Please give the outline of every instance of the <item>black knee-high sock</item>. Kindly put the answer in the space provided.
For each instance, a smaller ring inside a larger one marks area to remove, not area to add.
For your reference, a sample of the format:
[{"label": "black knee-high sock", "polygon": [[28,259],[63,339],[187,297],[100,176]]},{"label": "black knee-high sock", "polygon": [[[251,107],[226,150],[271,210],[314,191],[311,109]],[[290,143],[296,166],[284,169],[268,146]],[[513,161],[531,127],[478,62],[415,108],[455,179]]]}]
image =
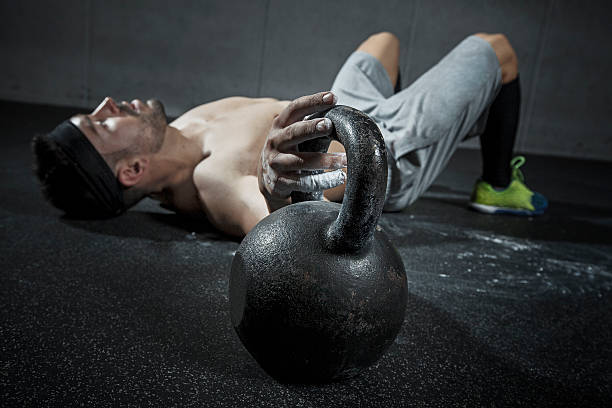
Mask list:
[{"label": "black knee-high sock", "polygon": [[402,90],[401,83],[401,77],[400,70],[398,67],[398,71],[397,80],[394,89],[394,95]]},{"label": "black knee-high sock", "polygon": [[521,95],[518,75],[514,80],[503,85],[495,100],[491,105],[485,130],[480,137],[482,160],[482,179],[495,187],[505,187],[510,183],[511,173],[510,162],[512,155],[519,119]]}]

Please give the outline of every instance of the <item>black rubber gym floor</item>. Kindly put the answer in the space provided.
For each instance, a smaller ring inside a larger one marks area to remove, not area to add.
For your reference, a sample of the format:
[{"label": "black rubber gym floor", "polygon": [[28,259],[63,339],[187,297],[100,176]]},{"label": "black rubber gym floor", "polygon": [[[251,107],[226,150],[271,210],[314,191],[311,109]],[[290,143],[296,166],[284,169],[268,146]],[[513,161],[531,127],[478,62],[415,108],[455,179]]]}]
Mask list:
[{"label": "black rubber gym floor", "polygon": [[398,247],[406,267],[410,293],[405,322],[394,344],[378,363],[354,379],[325,385],[283,385],[268,377],[245,350],[231,327],[228,299],[229,267],[239,243],[214,231],[209,225],[194,225],[146,200],[121,217],[108,221],[80,221],[67,219],[43,201],[31,171],[29,141],[35,132],[46,132],[76,110],[0,101],[1,134],[0,141],[0,226],[2,271],[0,404],[4,406],[117,406],[304,407],[505,406],[610,406],[612,399],[612,210],[611,163],[528,155],[524,169],[529,184],[550,198],[550,211],[539,218],[480,215],[464,207],[480,166],[479,151],[461,149],[426,195],[402,213],[384,214],[380,222]]}]

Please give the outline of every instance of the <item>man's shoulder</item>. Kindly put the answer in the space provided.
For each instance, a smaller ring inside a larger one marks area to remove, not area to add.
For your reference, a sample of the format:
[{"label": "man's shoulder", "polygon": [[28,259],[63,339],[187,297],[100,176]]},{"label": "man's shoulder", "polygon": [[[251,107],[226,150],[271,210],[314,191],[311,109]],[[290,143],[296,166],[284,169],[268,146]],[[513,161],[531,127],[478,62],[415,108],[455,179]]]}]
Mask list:
[{"label": "man's shoulder", "polygon": [[195,167],[193,174],[193,180],[195,185],[198,190],[206,190],[212,188],[218,188],[231,182],[231,180],[236,178],[236,175],[228,169],[223,169],[221,165],[214,160],[204,160]]},{"label": "man's shoulder", "polygon": [[220,160],[212,160],[208,161],[204,161],[196,166],[193,175],[193,181],[200,196],[209,196],[214,195],[216,199],[231,195],[234,196],[247,184],[252,183],[257,185],[257,181],[256,177],[242,173],[233,168],[229,167]]},{"label": "man's shoulder", "polygon": [[208,218],[217,228],[234,235],[243,235],[259,221],[268,214],[264,197],[260,194],[256,176],[240,174],[231,170],[223,171],[211,168],[215,166],[198,165],[194,171],[193,179],[197,190],[201,206]]},{"label": "man's shoulder", "polygon": [[200,196],[209,198],[214,197],[215,200],[222,200],[226,197],[231,197],[235,198],[241,195],[247,190],[249,195],[254,191],[259,191],[259,189],[256,175],[246,174],[240,172],[234,169],[223,167],[221,163],[217,163],[211,160],[210,162],[203,162],[197,165],[193,174],[193,182]]}]

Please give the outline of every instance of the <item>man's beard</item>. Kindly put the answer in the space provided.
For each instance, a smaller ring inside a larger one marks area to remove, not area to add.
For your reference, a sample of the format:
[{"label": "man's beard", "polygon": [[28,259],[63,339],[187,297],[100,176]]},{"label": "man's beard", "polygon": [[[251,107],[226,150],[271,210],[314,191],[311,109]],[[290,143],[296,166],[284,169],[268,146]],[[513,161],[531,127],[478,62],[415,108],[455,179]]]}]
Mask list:
[{"label": "man's beard", "polygon": [[140,115],[145,125],[150,128],[152,140],[151,141],[151,149],[153,153],[158,152],[163,145],[167,123],[167,119],[162,102],[156,99],[147,100],[147,104],[152,108],[152,112]]},{"label": "man's beard", "polygon": [[155,153],[159,151],[163,145],[167,123],[167,119],[162,102],[156,99],[150,99],[145,102],[153,110],[150,112],[138,112],[132,108],[129,104],[125,103],[118,105],[119,110],[131,116],[139,118],[142,122],[142,127],[141,132],[146,135],[148,135],[145,140],[147,141],[144,147],[144,151],[151,153]]}]

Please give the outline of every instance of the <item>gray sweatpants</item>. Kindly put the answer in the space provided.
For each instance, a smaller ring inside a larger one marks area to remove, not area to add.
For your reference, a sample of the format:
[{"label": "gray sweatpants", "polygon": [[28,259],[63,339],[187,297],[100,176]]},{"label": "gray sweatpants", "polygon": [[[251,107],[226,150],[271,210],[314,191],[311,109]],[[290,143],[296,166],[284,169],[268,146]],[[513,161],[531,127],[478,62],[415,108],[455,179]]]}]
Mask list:
[{"label": "gray sweatpants", "polygon": [[365,52],[357,51],[350,56],[340,70],[331,89],[338,97],[338,103],[364,111],[378,124],[386,143],[389,169],[386,198],[385,211],[399,211],[414,202],[433,182],[443,169],[461,141],[480,134],[485,128],[489,107],[495,98],[501,86],[501,69],[495,53],[489,43],[479,37],[469,36],[458,45],[438,63],[408,87],[395,95],[389,76],[379,60]]}]

